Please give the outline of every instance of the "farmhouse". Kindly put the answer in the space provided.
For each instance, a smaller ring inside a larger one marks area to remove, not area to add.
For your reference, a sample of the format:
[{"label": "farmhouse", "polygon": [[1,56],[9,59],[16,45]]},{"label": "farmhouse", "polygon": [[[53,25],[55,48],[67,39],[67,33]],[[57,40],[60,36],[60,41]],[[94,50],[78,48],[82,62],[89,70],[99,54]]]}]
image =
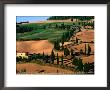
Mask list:
[{"label": "farmhouse", "polygon": [[16,53],[17,58],[18,57],[27,58],[28,60],[28,56],[27,53]]}]

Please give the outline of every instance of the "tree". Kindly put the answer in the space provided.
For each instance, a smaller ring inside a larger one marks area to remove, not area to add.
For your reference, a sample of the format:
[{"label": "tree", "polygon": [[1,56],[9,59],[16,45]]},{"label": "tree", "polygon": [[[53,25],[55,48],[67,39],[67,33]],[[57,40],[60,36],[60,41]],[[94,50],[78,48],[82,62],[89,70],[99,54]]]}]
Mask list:
[{"label": "tree", "polygon": [[33,27],[32,27],[25,25],[16,25],[16,32],[19,33],[29,32],[33,30]]},{"label": "tree", "polygon": [[64,48],[64,55],[66,56],[70,55],[70,50],[69,52],[68,48]]},{"label": "tree", "polygon": [[54,64],[55,56],[54,52],[53,51],[52,49],[51,56],[51,60],[52,64]]},{"label": "tree", "polygon": [[78,44],[78,40],[76,36],[76,44]]},{"label": "tree", "polygon": [[78,64],[78,59],[76,57],[72,60],[72,64],[77,66]]},{"label": "tree", "polygon": [[81,48],[80,50],[80,54],[83,54],[83,50]]},{"label": "tree", "polygon": [[87,55],[90,55],[91,52],[91,48],[88,43],[88,46]]},{"label": "tree", "polygon": [[78,58],[74,58],[72,62],[73,65],[77,66],[76,70],[81,71],[83,71],[83,66],[82,59],[79,58],[78,60]]},{"label": "tree", "polygon": [[43,53],[43,62],[45,58],[44,52]]},{"label": "tree", "polygon": [[51,28],[51,24],[49,24],[48,28]]},{"label": "tree", "polygon": [[61,57],[61,65],[63,65],[63,54]]},{"label": "tree", "polygon": [[78,69],[79,71],[83,71],[83,66],[82,59],[79,59],[78,62]]},{"label": "tree", "polygon": [[71,21],[73,21],[73,18],[71,18]]},{"label": "tree", "polygon": [[85,45],[85,56],[86,54],[86,43]]},{"label": "tree", "polygon": [[59,50],[60,50],[60,46],[58,40],[58,38],[54,43],[54,49]]},{"label": "tree", "polygon": [[57,54],[57,59],[56,57],[57,61],[58,66],[59,65],[59,61],[58,52]]},{"label": "tree", "polygon": [[58,27],[57,23],[55,26],[56,30]]},{"label": "tree", "polygon": [[90,67],[89,63],[85,63],[84,66],[84,72],[87,73],[89,72],[90,68]]}]

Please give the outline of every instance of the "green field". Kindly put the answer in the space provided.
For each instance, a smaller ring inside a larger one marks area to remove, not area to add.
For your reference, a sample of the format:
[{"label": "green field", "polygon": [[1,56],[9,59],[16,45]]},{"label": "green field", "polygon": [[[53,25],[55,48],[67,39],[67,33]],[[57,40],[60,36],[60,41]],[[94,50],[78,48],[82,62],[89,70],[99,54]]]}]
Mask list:
[{"label": "green field", "polygon": [[[48,28],[44,29],[40,27],[46,26],[50,25],[48,23],[46,24],[38,24],[40,25],[34,24],[25,24],[21,26],[29,26],[33,27],[33,30],[31,32],[17,33],[16,38],[18,40],[24,40],[22,41],[29,40],[50,40],[48,41],[53,42],[57,39],[60,39],[62,37],[63,33],[67,32],[67,30],[61,30],[50,28]],[[51,26],[55,26],[56,23],[52,23]],[[62,23],[58,23],[56,24],[60,24]]]},{"label": "green field", "polygon": [[61,37],[65,31],[66,32],[68,31],[54,30],[45,30],[41,29],[43,30],[34,30],[30,32],[21,33],[17,33],[17,40],[48,40],[53,42],[55,40],[61,38]]}]

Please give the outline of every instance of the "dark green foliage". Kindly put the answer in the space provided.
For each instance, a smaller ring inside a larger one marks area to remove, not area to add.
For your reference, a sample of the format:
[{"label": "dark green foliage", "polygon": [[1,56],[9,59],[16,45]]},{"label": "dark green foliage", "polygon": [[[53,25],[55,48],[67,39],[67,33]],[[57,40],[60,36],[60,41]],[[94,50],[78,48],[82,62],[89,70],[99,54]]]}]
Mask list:
[{"label": "dark green foliage", "polygon": [[55,28],[58,29],[58,25],[56,23]]},{"label": "dark green foliage", "polygon": [[16,62],[21,62],[19,61],[28,62],[29,60],[27,58],[19,56],[20,57],[16,57]]},{"label": "dark green foliage", "polygon": [[78,69],[79,71],[83,71],[83,66],[82,59],[79,59],[78,62]]},{"label": "dark green foliage", "polygon": [[44,61],[48,61],[50,58],[50,56],[44,54],[44,51],[43,54],[39,54],[41,53],[36,54],[34,53],[35,54],[30,54],[28,57],[28,59],[29,61],[34,60],[42,59]]},{"label": "dark green foliage", "polygon": [[22,57],[20,56],[18,57],[16,57],[16,62],[22,61]]},{"label": "dark green foliage", "polygon": [[73,20],[73,19],[86,20],[94,19],[94,16],[52,16],[47,19],[49,20],[60,20],[71,19],[72,22]]},{"label": "dark green foliage", "polygon": [[83,66],[82,59],[78,58],[80,59],[76,58],[74,58],[72,62],[73,65],[77,66],[77,70],[79,71],[83,71]]},{"label": "dark green foliage", "polygon": [[16,25],[16,32],[19,33],[29,32],[33,30],[33,27],[27,26],[22,26]]},{"label": "dark green foliage", "polygon": [[60,50],[60,46],[58,40],[54,42],[54,49],[59,50]]},{"label": "dark green foliage", "polygon": [[82,59],[78,58],[74,58],[72,62],[72,64],[76,66],[77,67],[76,70],[86,73],[94,73],[94,63],[87,63],[83,64]]},{"label": "dark green foliage", "polygon": [[85,63],[84,66],[84,72],[87,73],[94,73],[94,63]]},{"label": "dark green foliage", "polygon": [[84,66],[84,71],[85,73],[89,72],[90,68],[90,67],[89,63],[85,63]]},{"label": "dark green foliage", "polygon": [[64,55],[66,56],[70,55],[70,50],[69,52],[68,48],[64,48]]}]

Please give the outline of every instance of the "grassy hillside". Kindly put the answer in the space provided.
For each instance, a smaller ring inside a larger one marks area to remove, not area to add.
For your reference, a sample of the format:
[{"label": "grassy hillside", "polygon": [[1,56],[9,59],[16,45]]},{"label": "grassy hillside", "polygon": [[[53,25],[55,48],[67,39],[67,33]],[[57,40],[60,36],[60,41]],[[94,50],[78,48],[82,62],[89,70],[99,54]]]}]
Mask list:
[{"label": "grassy hillside", "polygon": [[[53,42],[57,39],[60,39],[62,37],[63,33],[67,32],[67,30],[63,30],[55,29],[54,26],[55,28],[56,23],[50,23],[42,24],[37,24],[32,23],[28,24],[24,24],[19,26],[24,26],[33,27],[33,30],[29,32],[19,33],[17,33],[16,38],[18,40],[25,40],[23,41],[28,40],[48,40],[52,42]],[[62,24],[61,23],[57,23],[58,25]],[[49,27],[51,28],[48,28]]]}]

